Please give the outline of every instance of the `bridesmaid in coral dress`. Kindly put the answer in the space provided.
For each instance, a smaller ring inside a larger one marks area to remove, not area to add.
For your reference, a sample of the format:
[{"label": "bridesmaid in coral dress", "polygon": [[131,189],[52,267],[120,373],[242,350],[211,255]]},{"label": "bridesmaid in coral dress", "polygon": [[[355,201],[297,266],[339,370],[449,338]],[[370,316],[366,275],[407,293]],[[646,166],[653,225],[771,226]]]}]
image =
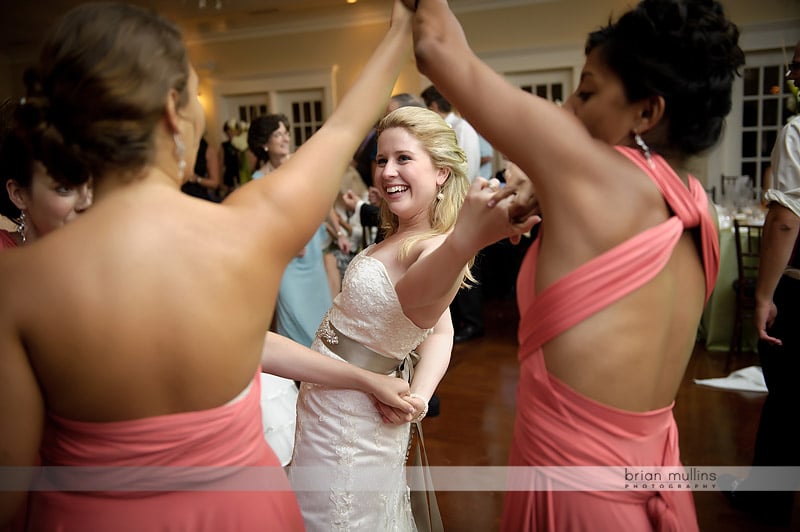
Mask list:
[{"label": "bridesmaid in coral dress", "polygon": [[508,186],[497,197],[535,189],[543,221],[518,277],[519,331],[521,372],[510,464],[514,466],[564,466],[553,469],[524,469],[532,477],[511,477],[502,530],[683,530],[698,530],[690,491],[600,489],[584,481],[564,478],[565,466],[680,467],[677,430],[671,409],[693,346],[703,307],[716,282],[719,256],[714,214],[700,183],[687,172],[687,159],[715,145],[730,107],[732,82],[745,57],[738,45],[738,29],[726,19],[719,2],[692,0],[645,0],[614,22],[589,35],[579,86],[563,107],[519,90],[476,57],[445,0],[420,0],[414,21],[415,51],[419,68],[492,145],[517,164],[531,181],[522,189]]},{"label": "bridesmaid in coral dress", "polygon": [[[238,188],[219,205],[180,193],[206,124],[198,96],[198,79],[177,28],[151,11],[122,3],[85,3],[68,12],[47,37],[38,67],[40,83],[30,76],[23,127],[43,132],[50,143],[41,161],[57,181],[92,178],[95,203],[80,217],[35,243],[0,254],[0,468],[35,465],[39,453],[44,468],[33,486],[20,482],[18,492],[0,492],[0,527],[11,519],[30,487],[31,530],[194,530],[303,530],[301,514],[282,467],[263,437],[260,407],[260,368],[284,373],[289,364],[270,350],[296,349],[266,335],[283,270],[328,214],[353,151],[382,111],[410,46],[411,12],[396,0],[390,28],[357,79],[323,127],[273,177]],[[401,412],[410,412],[407,383],[390,377],[379,379],[345,371],[333,375],[341,384],[368,390]],[[330,380],[330,359],[306,350],[317,361],[292,370],[302,380]]]}]

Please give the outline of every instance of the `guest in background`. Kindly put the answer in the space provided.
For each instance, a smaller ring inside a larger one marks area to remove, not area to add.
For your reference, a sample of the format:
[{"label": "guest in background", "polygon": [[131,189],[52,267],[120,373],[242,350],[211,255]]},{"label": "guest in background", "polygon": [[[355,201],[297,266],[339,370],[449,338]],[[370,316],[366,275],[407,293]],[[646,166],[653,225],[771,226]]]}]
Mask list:
[{"label": "guest in background", "polygon": [[249,123],[245,121],[238,121],[239,134],[234,137],[231,141],[232,145],[239,151],[239,185],[243,184],[251,180],[255,165],[255,156],[249,149],[247,142],[249,127]]},{"label": "guest in background", "polygon": [[362,199],[351,190],[346,191],[342,196],[342,200],[346,207],[357,216],[363,231],[363,246],[365,247],[372,243],[379,242],[383,236],[380,230],[380,196],[377,187],[370,187],[367,194],[367,200]]},{"label": "guest in background", "polygon": [[47,149],[48,139],[37,132],[27,132],[18,124],[4,135],[0,149],[0,178],[3,184],[3,191],[0,195],[0,214],[16,224],[18,228],[13,232],[0,229],[0,249],[16,247],[32,243],[54,230],[75,219],[91,205],[92,192],[88,181],[78,184],[62,184],[52,177],[42,162],[43,156],[42,151]]},{"label": "guest in background", "polygon": [[[764,522],[780,526],[790,526],[794,499],[794,491],[747,491],[755,489],[763,490],[783,479],[773,470],[767,473],[760,471],[761,467],[792,468],[800,467],[800,451],[797,444],[796,420],[800,409],[800,389],[796,383],[800,371],[800,221],[800,114],[786,124],[776,139],[771,158],[773,186],[764,196],[769,209],[764,224],[756,290],[755,324],[759,335],[758,352],[769,394],[763,406],[755,446],[752,471],[747,479],[734,481],[727,495],[736,508],[753,513]],[[798,42],[786,78],[796,85],[800,77],[800,42]],[[789,484],[798,487],[797,475]]]},{"label": "guest in background", "polygon": [[[467,287],[461,287],[451,306],[451,312],[455,330],[454,342],[462,343],[484,336],[483,302],[483,287],[481,283],[483,275],[483,258],[480,253],[476,258],[472,270],[476,283]],[[453,112],[451,103],[443,96],[435,86],[431,85],[421,93],[427,107],[443,117],[448,124],[454,129],[460,146],[466,153],[468,164],[467,175],[471,183],[479,173],[481,158],[479,135],[468,121]],[[483,176],[488,178],[493,176]]]},{"label": "guest in background", "polygon": [[222,144],[222,182],[220,195],[223,198],[239,186],[240,180],[240,162],[242,154],[237,146],[232,141],[240,134],[238,121],[235,119],[229,119],[224,125],[223,132],[227,139]]},{"label": "guest in background", "polygon": [[[357,144],[382,111],[410,43],[410,12],[397,0],[389,30],[338,107],[298,154],[270,177],[234,191],[221,206],[182,194],[178,188],[188,178],[204,127],[204,112],[197,97],[198,79],[176,27],[153,12],[124,3],[85,3],[69,11],[46,37],[38,65],[43,85],[25,101],[39,117],[29,128],[46,132],[57,143],[42,161],[55,179],[71,182],[62,165],[51,164],[58,155],[82,168],[80,185],[91,175],[95,203],[83,215],[35,243],[0,255],[0,404],[15,408],[0,408],[0,467],[33,466],[39,454],[43,464],[69,474],[69,466],[106,467],[110,471],[148,465],[158,472],[180,466],[214,470],[215,479],[197,478],[191,489],[180,491],[173,478],[163,479],[173,491],[128,492],[74,492],[70,482],[31,492],[30,529],[95,531],[117,529],[302,530],[302,523],[295,498],[278,461],[263,438],[258,400],[265,331],[284,267],[320,225],[338,191],[338,182]],[[234,491],[220,488],[241,485],[237,474],[252,470],[254,465],[267,476],[257,489]],[[25,492],[0,492],[0,525],[12,517]],[[408,385],[400,382],[385,398],[399,409],[407,404],[401,395]]]},{"label": "guest in background", "polygon": [[[688,158],[716,144],[731,106],[731,87],[745,57],[738,45],[738,29],[726,19],[718,1],[644,0],[616,21],[589,35],[579,86],[563,108],[515,87],[475,56],[446,0],[419,1],[413,25],[417,66],[494,146],[521,167],[534,185],[544,221],[522,265],[517,283],[520,316],[520,378],[510,464],[514,466],[659,466],[680,467],[677,430],[672,413],[674,399],[695,343],[700,316],[718,277],[719,251],[713,211],[701,184],[687,173]],[[507,492],[502,529],[516,532],[528,530],[698,530],[691,493],[654,489],[631,492],[586,492],[586,483],[553,475],[544,467],[516,480],[530,487]],[[515,192],[507,186],[497,197]]]},{"label": "guest in background", "polygon": [[493,176],[492,167],[492,163],[494,156],[494,150],[489,142],[479,134],[480,156],[480,162],[479,175],[487,179]]},{"label": "guest in background", "polygon": [[[50,174],[42,162],[45,150],[49,148],[50,140],[39,131],[28,131],[24,124],[25,114],[15,104],[11,123],[3,124],[0,133],[0,180],[3,184],[3,190],[0,194],[0,214],[18,226],[13,233],[0,228],[0,250],[11,249],[32,244],[40,238],[74,220],[91,205],[92,197],[89,181],[79,185],[58,183]],[[27,529],[27,503],[23,503],[8,527],[0,525],[1,532],[20,532]],[[71,171],[63,166],[61,171]],[[79,168],[71,168],[76,172],[80,172]],[[84,179],[76,176],[76,180]]]},{"label": "guest in background", "polygon": [[[317,328],[325,312],[332,302],[332,295],[323,257],[323,252],[328,238],[325,225],[321,224],[310,240],[285,269],[280,285],[275,313],[277,333],[308,347],[311,345]],[[291,138],[288,119],[284,114],[270,114],[253,119],[248,134],[248,145],[261,164],[252,176],[256,180],[264,178],[279,168],[292,157],[291,148]]]},{"label": "guest in background", "polygon": [[386,114],[388,114],[401,107],[415,107],[426,108],[425,103],[419,98],[409,93],[400,93],[392,95],[387,105]]},{"label": "guest in background", "polygon": [[338,197],[334,204],[334,213],[338,218],[340,230],[349,242],[349,249],[343,250],[336,241],[339,235],[331,224],[327,225],[329,236],[331,236],[331,243],[328,248],[329,255],[335,259],[338,276],[336,280],[339,287],[341,287],[341,281],[349,263],[362,248],[365,241],[364,228],[361,223],[360,216],[345,202],[345,197],[348,193],[358,197],[367,196],[367,189],[355,168],[349,167],[344,176]]},{"label": "guest in background", "polygon": [[373,176],[375,168],[375,157],[377,146],[377,134],[374,126],[364,138],[354,154],[352,164],[358,172],[365,186],[369,187],[373,187]]},{"label": "guest in background", "polygon": [[187,182],[182,185],[181,190],[185,193],[194,197],[214,202],[221,202],[218,191],[221,185],[220,168],[220,160],[218,150],[207,142],[205,137],[201,137],[196,157],[192,175]]},{"label": "guest in background", "polygon": [[[471,183],[479,173],[481,162],[480,142],[478,133],[468,121],[454,112],[451,103],[439,91],[434,85],[430,85],[421,94],[426,106],[441,116],[455,131],[459,145],[466,153],[468,165],[467,177]],[[488,178],[493,176],[482,176]]]}]

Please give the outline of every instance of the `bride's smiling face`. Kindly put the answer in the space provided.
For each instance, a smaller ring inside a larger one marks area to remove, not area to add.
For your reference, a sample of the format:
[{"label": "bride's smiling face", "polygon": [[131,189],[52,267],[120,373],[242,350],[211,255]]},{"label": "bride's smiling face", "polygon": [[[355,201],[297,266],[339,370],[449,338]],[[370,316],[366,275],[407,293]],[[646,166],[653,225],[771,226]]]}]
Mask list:
[{"label": "bride's smiling face", "polygon": [[402,220],[408,220],[423,216],[427,220],[429,207],[434,200],[438,191],[440,177],[443,171],[434,167],[430,156],[420,141],[404,128],[388,128],[380,134],[376,158],[377,168],[375,174],[376,183],[390,210]]}]

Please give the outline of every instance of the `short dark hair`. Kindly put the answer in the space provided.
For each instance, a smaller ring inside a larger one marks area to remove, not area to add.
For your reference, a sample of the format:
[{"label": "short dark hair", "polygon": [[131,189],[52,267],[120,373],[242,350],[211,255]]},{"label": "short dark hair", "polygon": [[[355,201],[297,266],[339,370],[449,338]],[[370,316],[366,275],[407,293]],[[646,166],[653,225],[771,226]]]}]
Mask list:
[{"label": "short dark hair", "polygon": [[22,188],[30,190],[34,173],[34,166],[37,162],[43,164],[51,176],[64,185],[72,186],[86,182],[90,176],[85,167],[64,148],[60,137],[50,128],[30,127],[30,122],[39,123],[38,113],[34,102],[26,100],[24,104],[9,104],[15,107],[9,123],[3,124],[0,136],[0,183],[2,187],[0,194],[0,214],[18,223],[21,212],[8,195],[6,186],[9,181],[14,181]]},{"label": "short dark hair", "polygon": [[283,123],[287,130],[291,127],[287,116],[281,113],[274,113],[256,117],[250,125],[247,139],[248,147],[260,162],[265,160],[265,153],[263,149],[264,145],[267,144],[272,133],[279,129],[280,124]]},{"label": "short dark hair", "polygon": [[19,208],[12,202],[7,192],[6,184],[12,180],[18,183],[21,188],[29,189],[32,181],[34,161],[38,158],[33,155],[33,146],[28,140],[19,134],[19,130],[10,130],[5,132],[0,147],[0,182],[3,188],[0,192],[0,214],[13,221],[18,222],[21,213]]},{"label": "short dark hair", "polygon": [[440,111],[447,113],[451,112],[452,107],[449,101],[443,96],[441,94],[435,86],[431,85],[422,92],[421,95],[427,107],[430,107],[432,103],[436,103]]},{"label": "short dark hair", "polygon": [[399,107],[406,107],[411,106],[424,108],[426,105],[416,97],[409,93],[399,93],[391,96],[390,100],[397,103]]}]

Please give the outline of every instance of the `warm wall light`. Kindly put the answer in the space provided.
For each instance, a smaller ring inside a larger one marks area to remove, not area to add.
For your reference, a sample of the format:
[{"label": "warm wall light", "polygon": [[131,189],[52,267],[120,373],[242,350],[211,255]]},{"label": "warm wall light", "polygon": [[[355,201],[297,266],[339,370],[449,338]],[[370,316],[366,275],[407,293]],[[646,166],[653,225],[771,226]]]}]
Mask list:
[{"label": "warm wall light", "polygon": [[358,0],[346,0],[348,4],[353,4],[357,3]]}]

